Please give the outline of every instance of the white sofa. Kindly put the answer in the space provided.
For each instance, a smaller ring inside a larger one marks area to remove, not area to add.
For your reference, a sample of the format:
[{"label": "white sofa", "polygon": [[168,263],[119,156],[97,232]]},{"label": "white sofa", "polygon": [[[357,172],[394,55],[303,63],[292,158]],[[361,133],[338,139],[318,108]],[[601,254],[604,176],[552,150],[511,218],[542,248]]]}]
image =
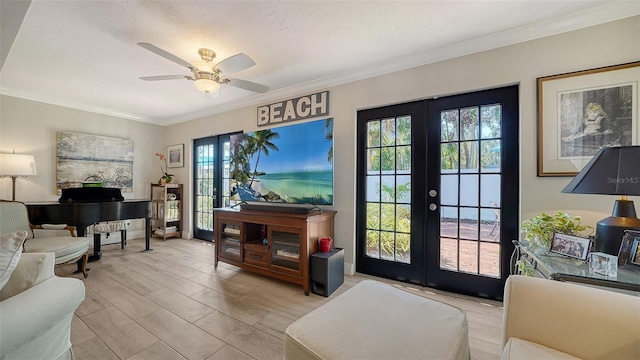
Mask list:
[{"label": "white sofa", "polygon": [[633,296],[586,286],[517,275],[512,275],[507,280],[504,292],[504,309],[502,339],[502,359],[640,359],[640,298]]},{"label": "white sofa", "polygon": [[22,253],[16,266],[5,285],[0,291],[0,359],[73,359],[70,338],[71,323],[75,309],[85,298],[85,288],[82,281],[74,278],[62,278],[54,275],[55,257],[53,253]]}]

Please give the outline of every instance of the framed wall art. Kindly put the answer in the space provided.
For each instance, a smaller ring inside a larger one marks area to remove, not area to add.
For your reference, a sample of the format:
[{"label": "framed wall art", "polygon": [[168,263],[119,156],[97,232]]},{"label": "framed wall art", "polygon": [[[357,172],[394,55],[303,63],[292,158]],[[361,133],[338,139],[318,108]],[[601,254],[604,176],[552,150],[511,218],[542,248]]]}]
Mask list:
[{"label": "framed wall art", "polygon": [[167,167],[170,168],[184,167],[184,144],[178,144],[176,145],[172,145],[167,147]]},{"label": "framed wall art", "polygon": [[85,184],[92,186],[98,186],[114,188],[118,188],[125,193],[133,191],[133,167],[134,145],[133,140],[129,139],[70,132],[60,131],[56,134],[57,151],[56,166],[56,189],[58,194],[62,188],[81,187]]},{"label": "framed wall art", "polygon": [[638,87],[640,80],[640,61],[630,63],[557,75],[537,78],[538,117],[537,122],[537,137],[538,176],[575,176],[601,147],[632,145],[637,145],[640,141],[640,130],[638,122],[640,97]]}]

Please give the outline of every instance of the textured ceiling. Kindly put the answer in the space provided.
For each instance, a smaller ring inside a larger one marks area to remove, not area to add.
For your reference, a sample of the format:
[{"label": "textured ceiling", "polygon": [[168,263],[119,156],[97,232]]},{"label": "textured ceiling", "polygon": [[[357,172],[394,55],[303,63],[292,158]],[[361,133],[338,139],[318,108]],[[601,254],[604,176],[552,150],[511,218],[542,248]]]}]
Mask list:
[{"label": "textured ceiling", "polygon": [[[3,94],[163,125],[175,123],[244,106],[264,103],[291,95],[296,95],[342,83],[428,63],[640,14],[640,1],[287,1],[55,1],[33,0],[24,17],[23,21],[0,73],[0,86]],[[138,46],[137,42],[149,42],[191,63],[200,60],[196,51],[203,46],[217,52],[217,62],[242,51],[254,59],[257,65],[229,76],[268,85],[272,90],[262,95],[223,85],[217,98],[208,98],[186,79],[152,82],[139,81],[140,76],[189,74],[188,70]],[[9,23],[0,24],[4,33]]]}]

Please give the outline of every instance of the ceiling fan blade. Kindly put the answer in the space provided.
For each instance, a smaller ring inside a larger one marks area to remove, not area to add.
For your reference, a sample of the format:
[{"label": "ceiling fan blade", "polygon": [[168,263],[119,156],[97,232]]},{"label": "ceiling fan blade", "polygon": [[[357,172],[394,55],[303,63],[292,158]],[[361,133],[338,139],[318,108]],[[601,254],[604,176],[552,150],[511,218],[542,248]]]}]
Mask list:
[{"label": "ceiling fan blade", "polygon": [[224,73],[231,73],[238,72],[242,70],[246,69],[255,65],[255,63],[250,57],[243,53],[239,53],[221,61],[213,67],[217,69]]},{"label": "ceiling fan blade", "polygon": [[143,42],[138,42],[137,44],[142,47],[166,59],[193,70],[193,65],[182,59],[168,52],[149,43]]},{"label": "ceiling fan blade", "polygon": [[238,79],[233,79],[229,78],[227,84],[236,87],[255,92],[262,93],[269,91],[269,87],[268,86],[249,81]]},{"label": "ceiling fan blade", "polygon": [[183,79],[187,78],[188,79],[190,77],[183,75],[162,75],[160,76],[154,76],[140,77],[141,80],[150,81],[168,80]]}]

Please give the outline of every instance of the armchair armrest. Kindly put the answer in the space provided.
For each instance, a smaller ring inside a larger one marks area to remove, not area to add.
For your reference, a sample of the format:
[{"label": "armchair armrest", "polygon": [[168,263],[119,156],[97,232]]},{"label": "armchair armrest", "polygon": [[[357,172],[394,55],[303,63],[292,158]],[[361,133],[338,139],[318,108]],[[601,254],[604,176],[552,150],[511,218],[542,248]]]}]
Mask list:
[{"label": "armchair armrest", "polygon": [[24,291],[54,276],[55,255],[52,253],[22,253],[18,263],[4,287],[0,291],[0,302]]},{"label": "armchair armrest", "polygon": [[71,236],[74,237],[76,236],[75,232],[76,228],[75,226],[65,225],[67,224],[56,225],[44,224],[40,225],[36,225],[30,224],[31,229],[33,230],[37,229],[42,230],[67,230],[69,231]]},{"label": "armchair armrest", "polygon": [[638,323],[640,312],[640,298],[633,296],[594,288],[586,286],[523,276],[513,275],[508,278],[504,292],[504,308],[502,342],[502,349],[509,339],[514,337],[542,345],[583,359],[630,358],[637,357],[640,352],[640,330]]}]

